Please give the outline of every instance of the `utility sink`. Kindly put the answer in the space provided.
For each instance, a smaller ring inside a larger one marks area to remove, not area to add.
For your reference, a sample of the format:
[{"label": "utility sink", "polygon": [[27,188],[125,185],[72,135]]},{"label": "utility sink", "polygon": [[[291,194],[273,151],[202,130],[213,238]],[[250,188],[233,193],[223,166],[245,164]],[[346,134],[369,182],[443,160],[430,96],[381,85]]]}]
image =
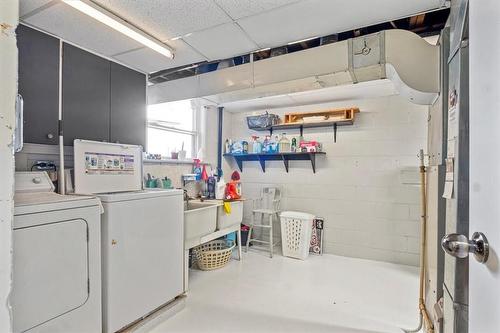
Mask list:
[{"label": "utility sink", "polygon": [[221,204],[214,202],[203,202],[196,200],[184,202],[184,231],[186,244],[193,240],[208,235],[216,230],[217,218],[217,208]]}]

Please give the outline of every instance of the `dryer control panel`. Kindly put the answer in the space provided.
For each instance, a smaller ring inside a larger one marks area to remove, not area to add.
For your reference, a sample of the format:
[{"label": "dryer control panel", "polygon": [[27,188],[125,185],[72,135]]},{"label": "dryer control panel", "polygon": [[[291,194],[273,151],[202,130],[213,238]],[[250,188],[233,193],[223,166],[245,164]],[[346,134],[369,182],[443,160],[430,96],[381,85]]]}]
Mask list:
[{"label": "dryer control panel", "polygon": [[49,192],[53,192],[55,188],[51,180],[48,175],[45,171],[31,171],[27,172],[15,172],[15,193],[28,193]]}]

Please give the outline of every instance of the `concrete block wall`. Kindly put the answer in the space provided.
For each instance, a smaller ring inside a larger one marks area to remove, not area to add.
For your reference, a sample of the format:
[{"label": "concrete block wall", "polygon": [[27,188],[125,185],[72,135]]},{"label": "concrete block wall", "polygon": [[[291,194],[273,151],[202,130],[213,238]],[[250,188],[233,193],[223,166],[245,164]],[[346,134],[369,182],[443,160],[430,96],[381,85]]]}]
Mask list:
[{"label": "concrete block wall", "polygon": [[[283,190],[282,209],[310,212],[325,219],[324,248],[326,253],[412,265],[418,265],[420,223],[419,186],[407,182],[409,172],[418,173],[418,150],[427,146],[427,121],[428,107],[411,104],[401,97],[395,95],[371,99],[357,100],[268,110],[281,116],[286,112],[297,112],[316,111],[331,108],[358,106],[362,112],[357,115],[355,125],[338,128],[337,143],[333,143],[333,128],[305,129],[304,137],[322,142],[326,156],[317,158],[316,174],[313,174],[309,161],[290,161],[290,173],[286,173],[282,162],[267,162],[265,174],[257,162],[245,162],[241,178],[244,197],[250,199],[258,197],[261,188],[268,185],[280,186]],[[263,136],[267,132],[255,132],[248,130],[245,119],[250,113],[234,113],[228,116],[230,139],[249,139],[252,134]],[[230,159],[224,159],[225,175],[237,169],[236,163]],[[244,219],[249,222],[252,202],[245,201]],[[298,129],[287,133],[288,138],[299,136]],[[265,110],[255,110],[259,113]],[[279,230],[278,223],[275,230]]]},{"label": "concrete block wall", "polygon": [[12,327],[11,308],[9,300],[12,281],[12,232],[13,212],[14,180],[13,131],[15,127],[15,103],[17,91],[17,50],[15,30],[18,23],[19,14],[18,10],[19,6],[18,0],[0,1],[0,71],[2,79],[0,83],[0,159],[2,174],[0,181],[0,332],[11,332]]}]

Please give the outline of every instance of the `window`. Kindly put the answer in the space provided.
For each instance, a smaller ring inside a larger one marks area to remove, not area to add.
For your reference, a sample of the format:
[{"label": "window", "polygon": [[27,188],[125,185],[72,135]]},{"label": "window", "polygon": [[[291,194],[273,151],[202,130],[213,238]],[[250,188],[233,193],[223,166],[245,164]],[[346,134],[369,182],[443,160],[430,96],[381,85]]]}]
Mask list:
[{"label": "window", "polygon": [[197,140],[196,121],[196,112],[194,106],[190,100],[179,101],[152,105],[148,106],[147,115],[148,124],[147,133],[147,152],[153,154],[160,154],[165,158],[170,158],[172,152],[178,152],[183,148],[186,152],[186,158],[194,158]]}]

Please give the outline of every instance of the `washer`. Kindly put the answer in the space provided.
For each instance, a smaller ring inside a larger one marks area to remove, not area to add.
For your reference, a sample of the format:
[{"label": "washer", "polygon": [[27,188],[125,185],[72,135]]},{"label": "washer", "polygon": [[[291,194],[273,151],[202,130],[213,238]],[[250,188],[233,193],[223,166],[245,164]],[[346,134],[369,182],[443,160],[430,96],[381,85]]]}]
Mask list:
[{"label": "washer", "polygon": [[16,190],[15,199],[13,242],[13,288],[11,299],[13,314],[13,332],[45,332],[49,333],[64,332],[100,332],[102,327],[101,310],[101,271],[100,248],[100,217],[102,209],[99,199],[88,196],[67,196],[54,193],[54,187],[46,172],[16,172],[15,177]]},{"label": "washer", "polygon": [[96,195],[101,199],[104,209],[101,226],[102,238],[102,286],[103,332],[108,333],[119,331],[173,300],[184,292],[184,253],[183,190],[143,190],[142,146],[107,143],[84,140],[74,140],[74,163],[75,193]]},{"label": "washer", "polygon": [[179,190],[162,190],[160,191],[145,191],[118,193],[99,195],[104,207],[104,213],[102,217],[102,241],[103,277],[102,282],[103,332],[116,332],[147,315],[183,293],[183,274],[184,270],[183,253],[183,192]]}]

